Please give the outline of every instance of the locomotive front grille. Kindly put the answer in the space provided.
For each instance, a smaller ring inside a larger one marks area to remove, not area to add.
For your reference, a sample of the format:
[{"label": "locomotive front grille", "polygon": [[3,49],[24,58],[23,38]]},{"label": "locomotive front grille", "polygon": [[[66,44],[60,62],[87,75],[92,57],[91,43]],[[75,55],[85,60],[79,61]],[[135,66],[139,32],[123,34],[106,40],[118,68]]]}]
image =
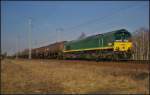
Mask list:
[{"label": "locomotive front grille", "polygon": [[132,43],[130,42],[114,42],[114,46],[113,47],[114,51],[127,51],[131,49],[132,47]]}]

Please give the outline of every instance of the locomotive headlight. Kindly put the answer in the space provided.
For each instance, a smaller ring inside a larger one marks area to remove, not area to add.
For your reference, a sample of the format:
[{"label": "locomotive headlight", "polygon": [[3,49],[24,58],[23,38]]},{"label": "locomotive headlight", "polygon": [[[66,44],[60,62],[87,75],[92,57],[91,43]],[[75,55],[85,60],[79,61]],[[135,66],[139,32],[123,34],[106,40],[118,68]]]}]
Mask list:
[{"label": "locomotive headlight", "polygon": [[108,43],[109,46],[113,45],[111,44],[113,43]]}]

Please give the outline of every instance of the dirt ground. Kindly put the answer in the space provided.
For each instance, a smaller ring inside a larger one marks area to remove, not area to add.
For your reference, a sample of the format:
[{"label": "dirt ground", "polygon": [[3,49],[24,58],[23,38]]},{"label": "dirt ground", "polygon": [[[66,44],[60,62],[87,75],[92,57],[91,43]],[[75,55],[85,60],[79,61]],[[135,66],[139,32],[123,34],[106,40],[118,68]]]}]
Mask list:
[{"label": "dirt ground", "polygon": [[21,93],[28,94],[36,93],[47,94],[47,93],[52,94],[56,93],[59,94],[69,94],[67,93],[74,94],[134,94],[149,94],[149,72],[148,70],[142,71],[140,70],[124,69],[106,66],[83,64],[81,64],[71,63],[71,61],[67,62],[63,61],[63,62],[56,60],[23,60],[3,59],[5,60],[1,60],[1,93],[4,94],[23,94]]}]

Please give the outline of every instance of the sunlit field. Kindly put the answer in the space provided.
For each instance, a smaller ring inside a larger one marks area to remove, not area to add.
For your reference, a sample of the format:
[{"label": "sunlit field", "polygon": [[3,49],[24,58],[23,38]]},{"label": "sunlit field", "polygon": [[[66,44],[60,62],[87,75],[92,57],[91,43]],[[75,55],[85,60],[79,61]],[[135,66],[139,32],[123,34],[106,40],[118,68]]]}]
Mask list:
[{"label": "sunlit field", "polygon": [[[74,63],[76,62],[71,63],[71,61],[48,60],[25,60],[21,59],[16,60],[10,59],[5,59],[1,61],[1,86],[2,94],[18,94],[41,93],[41,94],[45,93],[52,94],[56,93],[61,94],[66,94],[70,93],[75,94],[133,94],[131,93],[138,94],[148,94],[149,92],[149,73],[147,69],[143,70],[133,69],[128,69],[126,68],[122,69],[118,67],[111,66],[95,65],[91,65],[84,63],[83,65],[82,61],[79,63]],[[100,62],[97,64],[101,64]]]}]

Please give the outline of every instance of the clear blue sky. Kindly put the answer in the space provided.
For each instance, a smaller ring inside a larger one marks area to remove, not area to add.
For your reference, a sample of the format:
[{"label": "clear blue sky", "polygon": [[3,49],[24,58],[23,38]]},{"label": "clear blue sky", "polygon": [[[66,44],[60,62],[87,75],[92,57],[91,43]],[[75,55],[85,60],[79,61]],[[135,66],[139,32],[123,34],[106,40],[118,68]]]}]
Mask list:
[{"label": "clear blue sky", "polygon": [[32,47],[38,47],[40,46],[49,44],[57,41],[57,34],[56,29],[60,28],[64,28],[63,29],[59,34],[61,35],[58,40],[70,40],[78,38],[82,31],[83,32],[88,36],[89,35],[90,35],[107,32],[118,29],[124,28],[132,32],[141,27],[144,27],[149,28],[149,2],[147,1],[91,1],[62,1],[64,2],[58,1],[6,1],[1,2],[1,42],[2,52],[8,51],[8,54],[12,54],[16,52],[16,42],[18,35],[19,37],[18,46],[20,50],[22,50],[28,47],[28,28],[29,30],[28,19],[30,17],[32,17]]}]

